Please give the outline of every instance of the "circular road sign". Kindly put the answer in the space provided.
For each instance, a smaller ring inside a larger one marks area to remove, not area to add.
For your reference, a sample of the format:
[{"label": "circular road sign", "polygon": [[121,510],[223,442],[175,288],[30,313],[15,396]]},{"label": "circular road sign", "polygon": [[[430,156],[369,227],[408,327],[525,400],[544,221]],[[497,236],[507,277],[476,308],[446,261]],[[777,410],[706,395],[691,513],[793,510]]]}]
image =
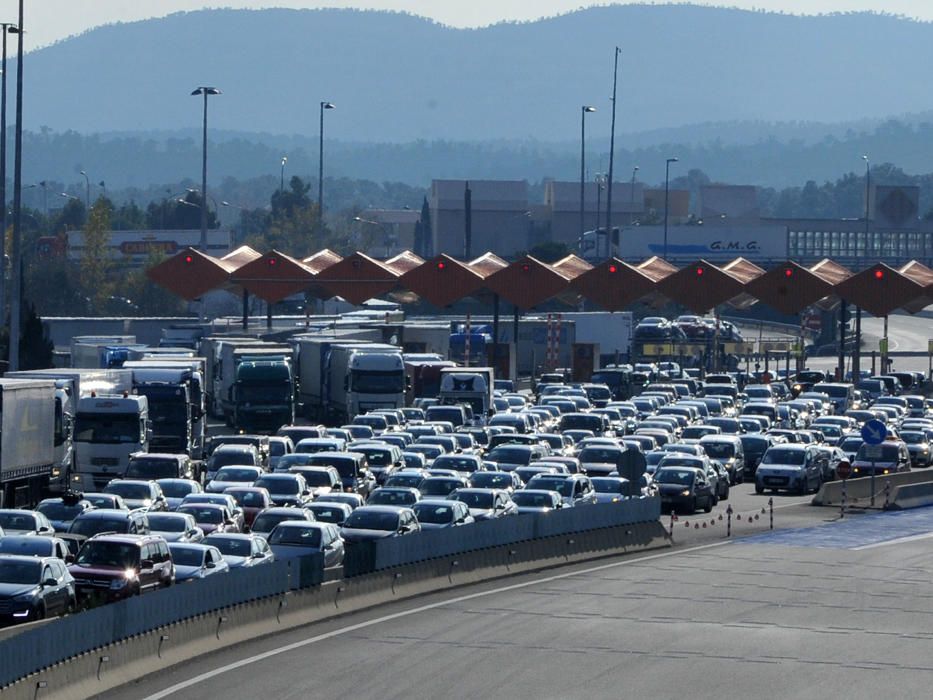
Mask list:
[{"label": "circular road sign", "polygon": [[872,419],[865,422],[861,430],[861,435],[866,444],[873,445],[877,445],[883,443],[887,436],[887,429],[884,423],[876,419]]},{"label": "circular road sign", "polygon": [[843,460],[838,463],[836,469],[836,473],[839,479],[846,480],[851,474],[852,469],[850,462]]}]

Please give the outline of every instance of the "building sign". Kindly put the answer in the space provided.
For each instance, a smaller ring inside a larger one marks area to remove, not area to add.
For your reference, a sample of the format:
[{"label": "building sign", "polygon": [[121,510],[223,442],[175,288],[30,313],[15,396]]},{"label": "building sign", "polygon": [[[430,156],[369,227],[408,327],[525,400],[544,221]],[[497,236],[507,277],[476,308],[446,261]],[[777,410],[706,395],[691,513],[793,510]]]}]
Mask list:
[{"label": "building sign", "polygon": [[[133,267],[145,266],[153,255],[169,257],[188,247],[197,248],[200,244],[200,230],[173,230],[161,231],[138,230],[134,231],[111,231],[108,248],[112,262]],[[233,249],[233,234],[229,231],[212,229],[207,231],[207,253],[214,257],[222,257]],[[77,262],[84,256],[83,231],[68,231],[67,236],[67,255],[69,260]]]}]

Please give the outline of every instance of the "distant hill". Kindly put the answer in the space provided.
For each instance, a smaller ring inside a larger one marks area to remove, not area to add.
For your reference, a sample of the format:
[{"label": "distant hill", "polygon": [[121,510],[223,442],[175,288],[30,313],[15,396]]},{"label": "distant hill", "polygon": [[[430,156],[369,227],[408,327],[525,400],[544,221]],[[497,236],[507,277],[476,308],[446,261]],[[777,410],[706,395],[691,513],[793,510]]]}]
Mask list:
[{"label": "distant hill", "polygon": [[211,125],[220,129],[314,136],[317,132],[318,104],[323,98],[337,103],[337,111],[328,115],[327,135],[344,141],[383,142],[441,139],[467,140],[536,139],[545,142],[573,141],[579,131],[580,105],[593,103],[601,110],[587,119],[593,136],[607,133],[613,46],[624,47],[619,105],[620,132],[640,132],[708,122],[836,122],[923,111],[932,107],[928,86],[928,66],[933,64],[933,25],[890,16],[861,13],[813,17],[680,5],[628,5],[588,9],[530,23],[505,23],[474,30],[455,29],[401,13],[342,10],[209,10],[102,27],[28,54],[25,125],[83,132],[168,130],[198,126],[201,105],[188,93],[199,84],[219,85],[225,93],[211,101]]}]

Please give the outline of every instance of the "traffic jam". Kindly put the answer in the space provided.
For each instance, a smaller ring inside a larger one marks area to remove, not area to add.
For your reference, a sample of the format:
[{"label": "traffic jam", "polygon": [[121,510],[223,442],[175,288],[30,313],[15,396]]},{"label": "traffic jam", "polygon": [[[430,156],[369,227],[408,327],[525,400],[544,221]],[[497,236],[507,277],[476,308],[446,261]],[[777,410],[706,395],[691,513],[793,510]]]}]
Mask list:
[{"label": "traffic jam", "polygon": [[[708,513],[735,493],[807,495],[835,478],[888,474],[931,466],[933,405],[920,394],[923,373],[897,372],[839,383],[820,371],[706,373],[671,361],[608,365],[594,371],[588,382],[574,382],[565,370],[539,372],[529,386],[496,377],[494,368],[459,365],[438,355],[403,353],[400,347],[368,338],[306,335],[281,344],[246,338],[207,337],[151,348],[107,338],[76,338],[70,368],[11,373],[1,380],[4,436],[35,423],[48,430],[47,445],[22,455],[4,452],[6,464],[41,452],[43,499],[0,509],[0,621],[13,624],[69,613],[167,587],[309,554],[322,554],[326,568],[340,567],[348,549],[362,542],[444,529],[451,535],[475,522],[658,496],[664,513]],[[24,466],[15,496],[36,493],[36,471]],[[414,386],[412,376],[427,377],[434,370],[433,380]]]}]

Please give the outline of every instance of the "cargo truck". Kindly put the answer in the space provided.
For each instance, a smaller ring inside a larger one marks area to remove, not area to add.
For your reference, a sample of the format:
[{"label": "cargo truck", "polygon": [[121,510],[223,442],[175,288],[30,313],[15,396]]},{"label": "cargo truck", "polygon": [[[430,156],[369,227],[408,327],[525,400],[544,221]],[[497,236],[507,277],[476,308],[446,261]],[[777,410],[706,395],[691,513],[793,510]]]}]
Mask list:
[{"label": "cargo truck", "polygon": [[125,336],[76,336],[72,338],[71,347],[71,366],[75,368],[96,369],[107,368],[110,359],[106,348],[128,348],[137,346],[136,337],[131,335]]},{"label": "cargo truck", "polygon": [[219,392],[223,382],[221,361],[222,347],[226,344],[238,346],[262,344],[262,341],[256,338],[240,336],[210,336],[201,339],[199,347],[199,355],[205,359],[204,386],[206,408],[209,414],[217,418],[224,418],[223,408]]},{"label": "cargo truck", "polygon": [[111,479],[120,477],[126,471],[130,454],[148,451],[151,432],[147,396],[133,395],[127,391],[121,394],[98,394],[94,392],[78,399],[75,423],[75,469],[71,481],[72,490],[101,491]]},{"label": "cargo truck", "polygon": [[234,386],[237,379],[237,368],[241,362],[266,360],[287,362],[291,364],[293,353],[291,346],[282,344],[262,343],[243,345],[227,343],[222,343],[219,348],[220,352],[218,367],[218,376],[214,383],[215,400],[219,399],[222,415],[228,424],[232,425],[235,408],[234,403]]},{"label": "cargo truck", "polygon": [[168,453],[184,453],[190,455],[196,449],[193,445],[193,433],[194,411],[192,403],[192,391],[193,373],[190,369],[181,367],[150,367],[132,368],[134,389],[138,395],[147,397],[149,418],[151,425],[150,447],[154,451]]},{"label": "cargo truck", "polygon": [[441,369],[440,388],[438,396],[440,404],[468,404],[472,409],[475,423],[482,424],[494,413],[493,395],[494,387],[494,369],[490,367],[456,367]]},{"label": "cargo truck", "polygon": [[295,385],[292,365],[289,360],[283,358],[263,360],[243,360],[237,365],[235,382],[232,391],[233,414],[232,428],[248,433],[273,433],[283,426],[293,424],[295,419]]},{"label": "cargo truck", "polygon": [[444,360],[426,360],[410,359],[410,355],[404,354],[406,378],[406,405],[411,405],[415,398],[437,398],[440,388],[441,369],[456,367],[456,363]]},{"label": "cargo truck", "polygon": [[364,343],[375,343],[381,341],[382,335],[380,329],[335,329],[313,334],[305,334],[294,337],[297,356],[298,411],[312,419],[323,418],[324,397],[323,392],[327,370],[326,364],[328,351],[334,344],[359,342]]},{"label": "cargo truck", "polygon": [[327,358],[328,373],[326,377],[325,394],[328,410],[335,419],[342,422],[362,413],[381,408],[401,408],[405,406],[406,377],[402,353],[397,346],[375,344],[363,345],[341,345],[332,346]]},{"label": "cargo truck", "polygon": [[50,381],[27,379],[0,379],[0,487],[0,506],[7,508],[32,506],[50,492],[50,480],[55,463],[55,383]]}]

